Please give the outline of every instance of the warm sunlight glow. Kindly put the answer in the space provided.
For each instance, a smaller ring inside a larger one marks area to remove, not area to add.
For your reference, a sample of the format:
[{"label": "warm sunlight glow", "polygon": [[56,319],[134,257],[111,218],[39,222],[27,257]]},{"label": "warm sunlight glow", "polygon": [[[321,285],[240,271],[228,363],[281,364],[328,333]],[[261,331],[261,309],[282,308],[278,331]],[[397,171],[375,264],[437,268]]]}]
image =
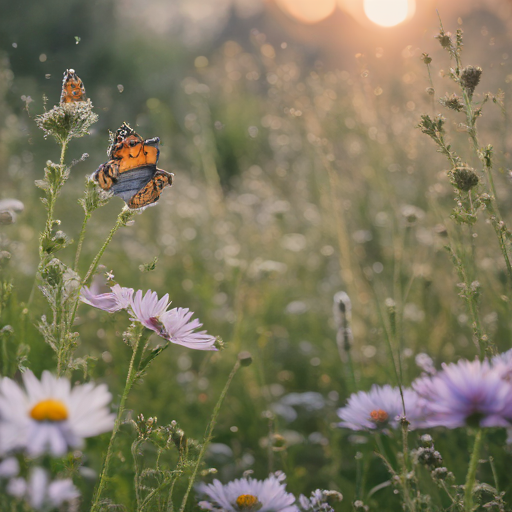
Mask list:
[{"label": "warm sunlight glow", "polygon": [[277,5],[285,12],[295,18],[299,21],[305,23],[316,23],[328,17],[334,10],[336,6],[336,0],[276,0]]},{"label": "warm sunlight glow", "polygon": [[367,17],[373,22],[379,25],[386,27],[394,26],[406,20],[411,15],[410,8],[414,9],[414,5],[410,5],[410,0],[364,0],[364,10]]}]

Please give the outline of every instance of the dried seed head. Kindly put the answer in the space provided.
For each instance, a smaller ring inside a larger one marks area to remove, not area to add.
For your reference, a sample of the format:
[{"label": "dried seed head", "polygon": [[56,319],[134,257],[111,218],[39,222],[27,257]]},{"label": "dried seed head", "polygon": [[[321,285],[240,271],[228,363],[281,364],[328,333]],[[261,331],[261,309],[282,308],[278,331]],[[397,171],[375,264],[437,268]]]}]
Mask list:
[{"label": "dried seed head", "polygon": [[460,81],[463,88],[467,91],[471,97],[480,81],[482,73],[481,67],[467,66],[462,70]]},{"label": "dried seed head", "polygon": [[238,359],[240,362],[241,366],[248,366],[252,364],[252,356],[249,352],[245,351],[243,351],[238,354]]},{"label": "dried seed head", "polygon": [[479,177],[472,168],[466,167],[459,167],[452,170],[452,182],[459,190],[467,192],[476,186],[479,182]]},{"label": "dried seed head", "polygon": [[446,467],[439,467],[434,469],[431,473],[432,477],[435,479],[441,480],[445,480],[449,475],[449,473]]},{"label": "dried seed head", "polygon": [[437,37],[436,35],[436,39],[438,39],[442,47],[447,49],[451,49],[452,47],[451,33],[447,32],[441,31]]},{"label": "dried seed head", "polygon": [[430,64],[432,62],[432,58],[426,53],[423,53],[421,57],[421,58],[426,65]]},{"label": "dried seed head", "polygon": [[439,99],[439,101],[442,105],[455,111],[458,112],[462,111],[464,109],[464,105],[460,97],[455,94],[449,95],[448,94],[444,97]]}]

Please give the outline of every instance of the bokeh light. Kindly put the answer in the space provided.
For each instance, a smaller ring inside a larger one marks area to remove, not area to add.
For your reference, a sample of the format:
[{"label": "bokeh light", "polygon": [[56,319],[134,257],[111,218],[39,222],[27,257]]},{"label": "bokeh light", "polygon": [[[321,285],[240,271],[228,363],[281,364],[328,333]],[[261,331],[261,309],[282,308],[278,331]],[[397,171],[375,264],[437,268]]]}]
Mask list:
[{"label": "bokeh light", "polygon": [[406,20],[414,14],[415,6],[414,0],[364,0],[364,11],[369,20],[381,26],[388,27],[394,26]]},{"label": "bokeh light", "polygon": [[305,23],[316,23],[330,16],[334,11],[336,7],[336,0],[276,0],[277,5],[286,13],[290,15],[299,21]]}]

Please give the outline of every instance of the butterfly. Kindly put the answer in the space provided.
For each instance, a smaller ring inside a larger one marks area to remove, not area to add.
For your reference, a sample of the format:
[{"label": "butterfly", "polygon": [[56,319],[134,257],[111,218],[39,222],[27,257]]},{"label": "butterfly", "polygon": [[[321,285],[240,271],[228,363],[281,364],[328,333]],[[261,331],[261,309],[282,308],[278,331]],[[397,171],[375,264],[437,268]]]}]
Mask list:
[{"label": "butterfly", "polygon": [[107,153],[110,160],[100,166],[93,175],[93,178],[103,190],[110,191],[115,195],[121,197],[129,207],[134,209],[144,207],[154,203],[158,200],[163,189],[167,186],[171,186],[173,181],[173,174],[156,167],[159,155],[159,137],[145,140],[130,127],[126,122],[111,136],[111,141]]},{"label": "butterfly", "polygon": [[82,81],[76,74],[75,70],[71,69],[67,69],[64,73],[64,76],[62,86],[62,91],[60,100],[60,104],[63,105],[67,103],[72,103],[86,100],[85,93],[85,88]]}]

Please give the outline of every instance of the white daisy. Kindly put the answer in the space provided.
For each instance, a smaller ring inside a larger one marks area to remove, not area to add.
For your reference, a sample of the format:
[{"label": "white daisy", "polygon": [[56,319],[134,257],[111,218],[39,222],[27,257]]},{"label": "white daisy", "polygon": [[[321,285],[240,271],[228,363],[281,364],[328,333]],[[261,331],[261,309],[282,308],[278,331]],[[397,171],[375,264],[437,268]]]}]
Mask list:
[{"label": "white daisy", "polygon": [[82,447],[84,438],[95,436],[113,429],[115,415],[111,414],[108,405],[112,398],[105,384],[96,386],[92,383],[75,386],[72,390],[68,379],[55,377],[49,371],[44,371],[40,382],[30,370],[23,374],[24,389],[8,377],[0,381],[0,453],[18,449],[25,449],[30,456],[37,456],[49,451],[55,456],[62,456],[71,448]]},{"label": "white daisy", "polygon": [[286,492],[286,484],[282,483],[285,478],[284,473],[276,473],[261,481],[248,478],[237,479],[224,485],[218,480],[214,480],[212,484],[200,484],[197,489],[199,493],[206,496],[209,500],[199,502],[199,506],[204,510],[230,512],[300,512],[295,504],[295,497],[291,494]]},{"label": "white daisy", "polygon": [[40,467],[36,467],[31,472],[28,481],[23,478],[14,478],[10,480],[7,486],[7,492],[11,495],[20,499],[24,499],[29,503],[31,507],[37,510],[45,509],[45,510],[58,508],[65,502],[78,498],[81,494],[73,484],[71,479],[63,479],[50,482],[49,477],[46,471]]}]

